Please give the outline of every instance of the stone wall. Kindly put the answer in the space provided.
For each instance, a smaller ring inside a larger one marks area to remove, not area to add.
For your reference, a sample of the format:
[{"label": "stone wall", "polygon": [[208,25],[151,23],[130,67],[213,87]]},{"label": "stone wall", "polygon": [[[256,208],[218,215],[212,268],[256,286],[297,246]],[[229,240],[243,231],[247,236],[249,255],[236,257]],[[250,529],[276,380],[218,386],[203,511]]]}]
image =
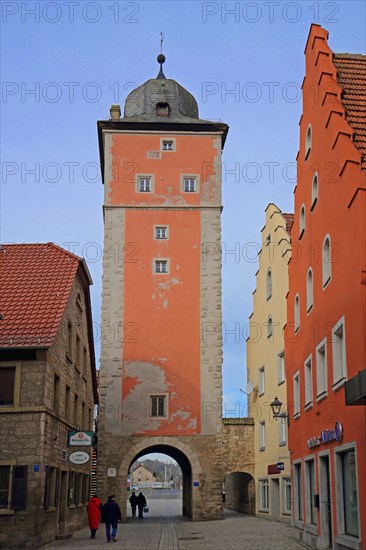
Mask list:
[{"label": "stone wall", "polygon": [[255,490],[254,473],[255,469],[254,456],[254,419],[250,418],[223,418],[223,478],[225,481],[225,507],[232,510],[242,513],[255,514]]}]

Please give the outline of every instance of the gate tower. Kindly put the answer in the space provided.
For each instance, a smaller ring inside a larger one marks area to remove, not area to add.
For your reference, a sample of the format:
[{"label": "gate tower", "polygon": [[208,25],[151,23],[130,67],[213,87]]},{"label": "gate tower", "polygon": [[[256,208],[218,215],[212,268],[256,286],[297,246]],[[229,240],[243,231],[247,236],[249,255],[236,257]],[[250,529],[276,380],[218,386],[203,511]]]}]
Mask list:
[{"label": "gate tower", "polygon": [[164,56],[159,54],[160,74],[132,91],[126,99],[123,119],[118,105],[112,105],[110,119],[98,122],[99,145],[104,186],[104,242],[100,384],[100,412],[98,440],[98,494],[103,498],[114,492],[126,515],[126,481],[132,461],[148,452],[163,452],[177,460],[183,471],[183,513],[194,520],[222,518],[222,393],[221,280],[221,153],[228,130],[227,124],[199,119],[196,99],[176,81],[165,77],[163,70]]}]

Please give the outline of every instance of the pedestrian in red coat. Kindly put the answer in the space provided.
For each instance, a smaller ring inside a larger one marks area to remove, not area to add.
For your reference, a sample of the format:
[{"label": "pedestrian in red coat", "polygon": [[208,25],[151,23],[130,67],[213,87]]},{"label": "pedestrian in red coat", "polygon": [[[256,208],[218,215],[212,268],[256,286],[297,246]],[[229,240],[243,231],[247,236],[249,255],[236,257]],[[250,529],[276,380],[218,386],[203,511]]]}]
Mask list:
[{"label": "pedestrian in red coat", "polygon": [[101,517],[101,501],[95,494],[90,500],[87,506],[88,517],[89,527],[91,531],[90,539],[96,539],[96,531],[98,530],[99,524]]}]

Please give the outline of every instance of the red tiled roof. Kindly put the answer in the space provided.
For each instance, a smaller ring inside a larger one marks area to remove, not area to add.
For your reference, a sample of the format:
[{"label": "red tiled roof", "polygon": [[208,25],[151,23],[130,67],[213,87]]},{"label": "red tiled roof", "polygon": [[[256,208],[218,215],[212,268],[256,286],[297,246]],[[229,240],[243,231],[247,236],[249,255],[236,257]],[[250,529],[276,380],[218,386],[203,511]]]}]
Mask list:
[{"label": "red tiled roof", "polygon": [[355,132],[354,141],[355,145],[362,155],[362,168],[366,170],[366,55],[342,53],[333,54],[333,62],[337,72],[337,79],[343,91],[342,96],[342,102],[346,112],[346,119]]},{"label": "red tiled roof", "polygon": [[1,278],[0,311],[0,347],[50,347],[57,333],[80,261],[78,257],[51,243],[46,244],[26,244],[4,245],[0,247],[0,268]]},{"label": "red tiled roof", "polygon": [[294,214],[286,213],[282,213],[283,217],[285,218],[286,224],[286,230],[289,234],[294,221]]}]

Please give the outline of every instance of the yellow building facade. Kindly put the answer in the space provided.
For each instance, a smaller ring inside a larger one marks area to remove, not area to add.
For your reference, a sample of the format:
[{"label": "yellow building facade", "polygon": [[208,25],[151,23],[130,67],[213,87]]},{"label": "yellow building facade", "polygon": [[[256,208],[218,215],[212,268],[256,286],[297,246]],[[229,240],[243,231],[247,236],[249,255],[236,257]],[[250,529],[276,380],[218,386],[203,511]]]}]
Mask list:
[{"label": "yellow building facade", "polygon": [[290,456],[287,444],[287,418],[274,419],[270,405],[276,396],[283,404],[282,410],[286,410],[286,383],[284,345],[284,334],[286,322],[286,298],[288,291],[288,263],[291,256],[290,230],[293,220],[293,214],[285,214],[275,205],[271,203],[266,209],[266,221],[261,233],[261,249],[259,253],[259,264],[256,276],[256,287],[253,293],[253,311],[250,317],[250,330],[247,342],[247,364],[249,404],[249,415],[255,419],[255,471],[256,493],[256,514],[273,520],[290,521],[291,515],[291,493]]}]

